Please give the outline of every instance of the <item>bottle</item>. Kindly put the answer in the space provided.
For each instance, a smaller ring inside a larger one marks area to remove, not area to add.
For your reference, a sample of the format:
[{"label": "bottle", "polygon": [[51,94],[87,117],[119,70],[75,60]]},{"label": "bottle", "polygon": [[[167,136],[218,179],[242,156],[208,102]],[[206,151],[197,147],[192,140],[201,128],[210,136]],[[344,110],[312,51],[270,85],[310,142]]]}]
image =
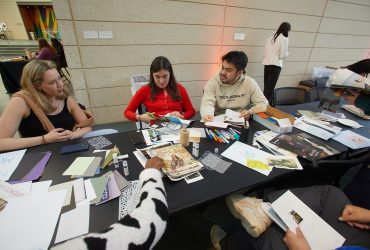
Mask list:
[{"label": "bottle", "polygon": [[185,147],[189,146],[189,130],[185,129],[181,129],[180,132],[180,143]]},{"label": "bottle", "polygon": [[192,153],[194,157],[198,157],[199,155],[199,143],[195,142],[193,142],[193,144]]}]

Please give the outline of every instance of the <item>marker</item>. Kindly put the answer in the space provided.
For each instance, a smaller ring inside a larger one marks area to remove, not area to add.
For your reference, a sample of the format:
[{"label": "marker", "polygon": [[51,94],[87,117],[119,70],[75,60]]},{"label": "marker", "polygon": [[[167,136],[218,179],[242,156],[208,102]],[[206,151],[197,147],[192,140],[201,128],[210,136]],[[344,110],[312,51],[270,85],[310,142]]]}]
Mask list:
[{"label": "marker", "polygon": [[235,140],[239,140],[240,138],[241,137],[230,128],[230,133],[232,134],[235,139]]},{"label": "marker", "polygon": [[211,135],[207,128],[205,128],[205,130],[207,134],[209,139],[212,141],[214,140],[213,136]]},{"label": "marker", "polygon": [[231,139],[229,135],[223,130],[220,130],[221,134],[227,139],[230,140]]},{"label": "marker", "polygon": [[219,131],[215,129],[215,131],[218,135],[225,143],[229,143],[229,142]]},{"label": "marker", "polygon": [[240,132],[239,131],[232,128],[230,128],[234,133],[235,131],[235,133],[240,135],[242,133]]},{"label": "marker", "polygon": [[208,131],[213,135],[211,136],[213,136],[215,141],[218,142],[222,143],[223,141],[219,138],[216,136],[218,135],[214,134],[216,133],[211,130]]}]

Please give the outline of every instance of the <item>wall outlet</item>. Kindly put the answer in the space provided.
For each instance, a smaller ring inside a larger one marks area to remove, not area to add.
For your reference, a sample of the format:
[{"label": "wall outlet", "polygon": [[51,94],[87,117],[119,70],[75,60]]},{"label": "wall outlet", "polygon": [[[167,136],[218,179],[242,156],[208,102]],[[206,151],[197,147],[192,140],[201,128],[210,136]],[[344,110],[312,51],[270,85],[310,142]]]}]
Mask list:
[{"label": "wall outlet", "polygon": [[245,40],[245,33],[234,33],[234,40]]}]

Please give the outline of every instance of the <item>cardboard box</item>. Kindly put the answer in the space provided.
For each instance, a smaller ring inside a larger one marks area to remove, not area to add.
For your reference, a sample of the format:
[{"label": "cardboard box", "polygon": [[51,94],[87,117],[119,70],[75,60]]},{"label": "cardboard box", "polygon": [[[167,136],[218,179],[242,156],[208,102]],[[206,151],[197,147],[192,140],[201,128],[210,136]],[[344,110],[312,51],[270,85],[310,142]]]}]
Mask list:
[{"label": "cardboard box", "polygon": [[293,116],[286,113],[280,110],[270,106],[268,106],[267,109],[264,113],[271,117],[279,119],[286,119],[285,121],[283,120],[279,121],[279,125],[277,125],[265,118],[263,118],[257,115],[257,114],[253,115],[253,120],[254,120],[273,131],[279,133],[279,134],[283,133],[287,133],[292,131],[293,126],[295,119]]}]

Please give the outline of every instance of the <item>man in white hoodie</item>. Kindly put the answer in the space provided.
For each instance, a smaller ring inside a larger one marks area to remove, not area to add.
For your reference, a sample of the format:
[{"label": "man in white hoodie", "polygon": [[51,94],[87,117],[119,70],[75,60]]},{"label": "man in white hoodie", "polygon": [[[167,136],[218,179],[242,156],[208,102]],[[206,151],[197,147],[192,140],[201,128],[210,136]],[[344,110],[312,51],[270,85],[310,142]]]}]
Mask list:
[{"label": "man in white hoodie", "polygon": [[209,80],[205,87],[201,103],[200,112],[202,117],[205,122],[212,121],[215,115],[224,114],[226,109],[231,109],[238,112],[241,112],[241,116],[248,120],[253,113],[263,112],[267,109],[268,102],[257,83],[254,79],[246,75],[245,69],[247,65],[248,61],[247,55],[241,51],[232,51],[222,56],[222,66],[220,70],[213,78]]}]

